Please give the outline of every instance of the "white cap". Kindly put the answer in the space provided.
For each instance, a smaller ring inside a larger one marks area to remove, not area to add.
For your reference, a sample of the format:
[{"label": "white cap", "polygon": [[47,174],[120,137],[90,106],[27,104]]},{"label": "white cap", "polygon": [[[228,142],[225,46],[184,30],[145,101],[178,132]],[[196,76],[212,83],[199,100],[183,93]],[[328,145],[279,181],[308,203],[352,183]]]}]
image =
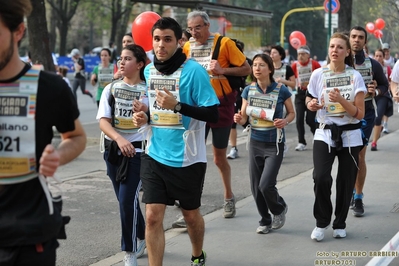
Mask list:
[{"label": "white cap", "polygon": [[388,43],[383,43],[382,46],[383,51],[385,49],[390,49],[390,47]]},{"label": "white cap", "polygon": [[76,48],[74,48],[71,52],[71,56],[73,56],[80,55],[80,51]]}]

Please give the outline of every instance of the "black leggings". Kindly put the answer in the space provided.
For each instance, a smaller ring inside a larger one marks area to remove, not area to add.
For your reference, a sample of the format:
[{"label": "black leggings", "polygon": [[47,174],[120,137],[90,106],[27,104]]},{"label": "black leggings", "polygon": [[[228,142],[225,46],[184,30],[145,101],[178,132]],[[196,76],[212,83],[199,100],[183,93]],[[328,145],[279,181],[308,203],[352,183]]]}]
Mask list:
[{"label": "black leggings", "polygon": [[388,105],[388,101],[392,101],[392,99],[387,98],[389,97],[382,96],[376,98],[377,111],[377,115],[374,122],[376,126],[380,126],[381,125],[383,116],[387,113]]},{"label": "black leggings", "polygon": [[305,103],[306,95],[306,91],[304,90],[298,89],[298,93],[295,97],[296,121],[296,126],[298,134],[298,142],[303,144],[306,145],[307,143],[305,137],[305,125],[304,127],[305,120],[308,127],[309,125],[311,133],[314,135],[316,128],[316,123],[315,121],[316,113],[315,111],[311,111],[307,108]]},{"label": "black leggings", "polygon": [[77,99],[77,95],[76,93],[79,86],[83,95],[89,95],[92,99],[93,97],[93,96],[90,92],[85,89],[86,85],[86,79],[83,77],[75,77],[74,81],[73,82],[72,89],[73,87],[73,93],[75,97],[76,101]]}]

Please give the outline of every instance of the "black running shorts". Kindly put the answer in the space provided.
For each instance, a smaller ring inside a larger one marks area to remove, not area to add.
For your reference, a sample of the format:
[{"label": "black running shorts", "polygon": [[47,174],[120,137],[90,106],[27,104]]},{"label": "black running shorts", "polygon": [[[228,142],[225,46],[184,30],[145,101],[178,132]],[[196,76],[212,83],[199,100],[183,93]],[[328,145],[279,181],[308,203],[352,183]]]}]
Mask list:
[{"label": "black running shorts", "polygon": [[146,154],[143,154],[141,158],[141,176],[143,191],[143,196],[142,201],[147,204],[155,203],[169,205],[174,205],[175,200],[180,200],[180,208],[187,210],[193,210],[200,207],[206,169],[206,163],[198,163],[185,167],[171,167],[158,162]]}]

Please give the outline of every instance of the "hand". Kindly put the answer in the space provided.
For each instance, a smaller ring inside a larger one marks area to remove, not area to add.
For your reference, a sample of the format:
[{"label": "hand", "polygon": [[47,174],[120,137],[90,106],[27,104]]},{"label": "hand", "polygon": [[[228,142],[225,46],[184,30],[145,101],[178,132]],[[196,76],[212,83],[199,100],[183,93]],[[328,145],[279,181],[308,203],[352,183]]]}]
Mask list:
[{"label": "hand", "polygon": [[287,124],[287,120],[285,119],[274,119],[274,126],[279,129],[280,129],[284,128]]},{"label": "hand", "polygon": [[374,96],[375,96],[376,89],[377,85],[375,80],[374,80],[368,84],[367,85],[367,89],[368,93]]},{"label": "hand", "polygon": [[234,115],[233,119],[235,123],[240,124],[240,122],[242,118],[241,111],[235,114]]},{"label": "hand", "polygon": [[319,104],[318,100],[314,98],[308,102],[306,107],[311,111],[316,111],[322,108],[323,108],[324,104]]},{"label": "hand", "polygon": [[211,70],[212,74],[217,75],[224,75],[224,69],[222,68],[217,60],[211,60],[209,69]]},{"label": "hand", "polygon": [[120,69],[118,69],[117,73],[116,71],[113,77],[114,79],[118,79],[122,78],[122,75]]},{"label": "hand", "polygon": [[156,102],[158,106],[165,109],[174,110],[174,108],[178,102],[175,98],[175,97],[168,89],[164,88],[163,87],[163,91],[157,89],[155,90],[156,94]]},{"label": "hand", "polygon": [[55,173],[60,164],[60,157],[59,153],[55,150],[54,146],[50,144],[48,144],[45,148],[41,156],[40,160],[40,164],[39,173],[47,177],[53,177]]},{"label": "hand", "polygon": [[91,79],[90,82],[91,80],[91,85],[94,86],[95,86],[96,82],[97,84],[97,79],[95,75],[92,75]]},{"label": "hand", "polygon": [[134,157],[136,153],[135,148],[131,143],[131,142],[126,139],[122,137],[118,137],[120,138],[115,139],[121,152],[124,156],[130,157]]},{"label": "hand", "polygon": [[337,102],[339,103],[343,101],[344,100],[345,100],[342,96],[338,88],[335,88],[328,93],[329,101],[332,102]]},{"label": "hand", "polygon": [[148,107],[145,103],[144,105],[140,100],[135,99],[133,102],[133,109],[134,113],[141,111],[147,112],[148,111]]},{"label": "hand", "polygon": [[148,117],[145,112],[141,111],[133,113],[133,115],[132,119],[133,123],[136,127],[140,127],[144,125],[148,122]]}]

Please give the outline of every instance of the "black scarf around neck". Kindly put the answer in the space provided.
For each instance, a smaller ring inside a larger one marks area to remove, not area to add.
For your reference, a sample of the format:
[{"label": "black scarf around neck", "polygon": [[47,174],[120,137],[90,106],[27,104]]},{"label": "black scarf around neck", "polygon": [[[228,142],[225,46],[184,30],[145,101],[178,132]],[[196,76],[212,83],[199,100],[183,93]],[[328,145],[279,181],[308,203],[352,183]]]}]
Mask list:
[{"label": "black scarf around neck", "polygon": [[354,61],[355,64],[360,65],[364,63],[365,59],[366,58],[363,50],[355,54]]},{"label": "black scarf around neck", "polygon": [[159,61],[154,55],[154,65],[157,70],[166,75],[168,75],[172,74],[183,64],[186,59],[186,55],[183,53],[181,48],[178,48],[173,56],[169,59],[163,62]]}]

